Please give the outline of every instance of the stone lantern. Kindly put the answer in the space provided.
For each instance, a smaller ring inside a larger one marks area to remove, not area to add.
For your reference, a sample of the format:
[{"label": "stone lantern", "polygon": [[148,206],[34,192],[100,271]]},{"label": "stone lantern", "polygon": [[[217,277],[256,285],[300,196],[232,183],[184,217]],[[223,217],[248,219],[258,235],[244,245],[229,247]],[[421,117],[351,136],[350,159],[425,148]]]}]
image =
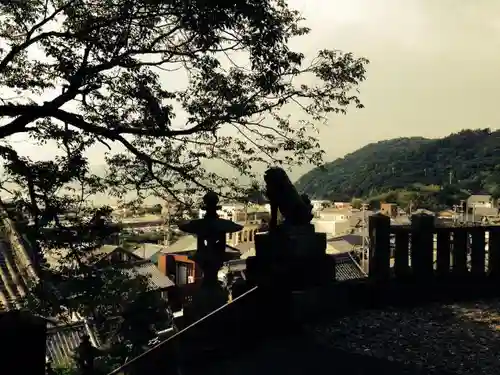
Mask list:
[{"label": "stone lantern", "polygon": [[218,280],[218,272],[223,265],[228,259],[226,252],[226,234],[238,232],[243,229],[243,227],[229,220],[221,219],[217,213],[220,208],[219,204],[219,198],[215,192],[209,192],[204,196],[202,209],[206,212],[203,218],[194,220],[180,225],[178,228],[185,232],[196,235],[198,240],[197,245],[197,250],[193,260],[197,263],[203,272],[203,279],[199,288],[193,296],[193,300],[190,306],[184,310],[184,315],[187,320],[192,322],[202,317],[220,307],[229,301],[227,292],[223,289]]}]

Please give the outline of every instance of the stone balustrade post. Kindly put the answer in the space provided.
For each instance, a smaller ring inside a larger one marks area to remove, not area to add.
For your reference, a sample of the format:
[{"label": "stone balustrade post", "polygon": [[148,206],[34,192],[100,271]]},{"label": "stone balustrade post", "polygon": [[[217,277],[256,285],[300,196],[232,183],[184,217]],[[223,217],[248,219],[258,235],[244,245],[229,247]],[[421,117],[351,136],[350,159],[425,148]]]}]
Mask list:
[{"label": "stone balustrade post", "polygon": [[380,213],[378,213],[369,217],[369,232],[370,240],[369,263],[369,277],[377,281],[387,281],[390,277],[390,234],[391,226],[389,217]]}]

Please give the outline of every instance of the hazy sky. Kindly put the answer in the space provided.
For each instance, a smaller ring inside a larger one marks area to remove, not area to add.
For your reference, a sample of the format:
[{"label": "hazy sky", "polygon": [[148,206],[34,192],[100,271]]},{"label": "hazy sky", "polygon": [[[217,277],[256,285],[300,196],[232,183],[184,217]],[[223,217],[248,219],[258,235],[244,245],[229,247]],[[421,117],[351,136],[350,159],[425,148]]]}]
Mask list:
[{"label": "hazy sky", "polygon": [[500,82],[500,0],[291,0],[290,4],[303,12],[312,28],[312,32],[304,43],[308,51],[324,47],[351,51],[370,59],[366,81],[361,88],[361,96],[366,108],[362,110],[352,111],[345,117],[338,116],[332,117],[327,129],[322,132],[323,145],[330,160],[335,158],[373,141],[402,136],[440,137],[465,128],[486,127],[497,128],[500,124],[500,113],[498,109]]},{"label": "hazy sky", "polygon": [[[439,137],[464,128],[487,127],[496,128],[500,121],[500,113],[497,109],[497,91],[500,86],[500,0],[290,0],[290,6],[303,12],[312,31],[309,35],[293,42],[294,48],[300,49],[309,57],[320,48],[339,49],[369,58],[372,62],[368,67],[367,80],[361,87],[361,96],[366,108],[362,110],[353,110],[346,116],[332,116],[327,127],[322,127],[321,139],[329,161],[373,141],[402,136],[416,136]],[[33,155],[39,151],[24,143],[19,143],[18,148],[25,154]],[[102,164],[102,150],[95,150],[90,157],[93,163]],[[296,170],[293,177],[299,176],[301,171]]]}]

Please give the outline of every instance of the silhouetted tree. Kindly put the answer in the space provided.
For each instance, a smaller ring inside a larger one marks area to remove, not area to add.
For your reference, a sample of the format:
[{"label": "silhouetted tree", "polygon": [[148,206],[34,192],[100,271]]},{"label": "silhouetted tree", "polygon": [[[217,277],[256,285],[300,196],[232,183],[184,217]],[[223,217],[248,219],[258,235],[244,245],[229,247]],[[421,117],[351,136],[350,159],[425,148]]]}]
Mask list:
[{"label": "silhouetted tree", "polygon": [[[259,163],[288,165],[306,162],[320,163],[322,154],[315,133],[316,125],[330,113],[344,112],[349,104],[362,105],[352,91],[364,77],[366,59],[355,59],[352,54],[322,49],[310,65],[304,65],[304,55],[287,46],[291,38],[307,34],[308,29],[302,26],[299,13],[288,8],[284,1],[239,1],[226,3],[126,0],[97,2],[85,0],[5,1],[0,11],[2,18],[0,33],[4,47],[0,54],[0,83],[2,91],[0,139],[22,132],[42,143],[51,142],[64,153],[46,166],[19,156],[9,144],[1,145],[0,152],[7,164],[7,169],[32,181],[39,171],[50,167],[61,184],[73,180],[73,171],[86,169],[85,151],[99,143],[120,151],[107,157],[109,177],[106,181],[118,194],[136,187],[141,191],[154,191],[158,194],[189,197],[192,193],[208,188],[236,188],[238,183],[202,168],[204,160],[220,160],[242,174],[253,175],[252,168]],[[279,109],[286,105],[303,109],[304,115],[297,121]],[[172,76],[186,77],[184,84],[173,85]],[[31,198],[35,204],[37,186],[33,186]],[[164,72],[175,70],[174,76]],[[307,77],[312,84],[304,84]]]},{"label": "silhouetted tree", "polygon": [[[321,163],[322,154],[316,133],[317,127],[331,113],[344,113],[349,105],[362,106],[355,92],[358,83],[364,80],[366,59],[337,51],[323,50],[307,65],[303,54],[290,48],[288,42],[307,33],[299,13],[289,9],[284,0],[269,0],[225,2],[122,0],[109,1],[70,0],[5,0],[0,7],[0,150],[5,178],[0,187],[10,193],[18,210],[25,213],[32,245],[44,257],[47,250],[66,246],[80,271],[92,275],[95,269],[80,262],[94,253],[110,234],[110,210],[98,211],[87,202],[95,194],[123,196],[134,189],[141,198],[151,194],[189,206],[201,191],[209,189],[241,197],[245,191],[236,180],[208,170],[205,161],[217,161],[232,168],[235,173],[255,178],[255,166],[262,164],[294,165],[306,162]],[[55,311],[74,299],[60,299],[64,275],[46,267],[45,277],[57,289],[51,294],[44,283],[40,309]],[[107,148],[105,176],[92,172],[86,155],[99,145]],[[11,136],[22,135],[43,148],[36,160],[21,154]],[[93,310],[92,296],[108,285],[82,284],[80,309]],[[293,107],[303,111],[297,118],[287,115]],[[49,151],[56,150],[56,156],[42,157]]]}]

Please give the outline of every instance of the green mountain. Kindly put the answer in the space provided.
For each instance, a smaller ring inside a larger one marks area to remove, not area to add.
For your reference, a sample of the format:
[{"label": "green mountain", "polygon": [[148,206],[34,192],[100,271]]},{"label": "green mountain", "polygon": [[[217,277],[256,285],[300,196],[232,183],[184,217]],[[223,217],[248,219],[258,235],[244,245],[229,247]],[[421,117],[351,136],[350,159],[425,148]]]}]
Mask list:
[{"label": "green mountain", "polygon": [[318,198],[347,201],[357,197],[368,200],[420,201],[422,207],[435,208],[437,200],[441,206],[452,204],[470,193],[488,192],[496,196],[500,196],[500,131],[492,131],[488,129],[462,131],[440,139],[429,139],[418,137],[393,139],[370,144],[354,152],[318,168],[313,169],[301,177],[296,183],[297,189],[313,198]]}]

